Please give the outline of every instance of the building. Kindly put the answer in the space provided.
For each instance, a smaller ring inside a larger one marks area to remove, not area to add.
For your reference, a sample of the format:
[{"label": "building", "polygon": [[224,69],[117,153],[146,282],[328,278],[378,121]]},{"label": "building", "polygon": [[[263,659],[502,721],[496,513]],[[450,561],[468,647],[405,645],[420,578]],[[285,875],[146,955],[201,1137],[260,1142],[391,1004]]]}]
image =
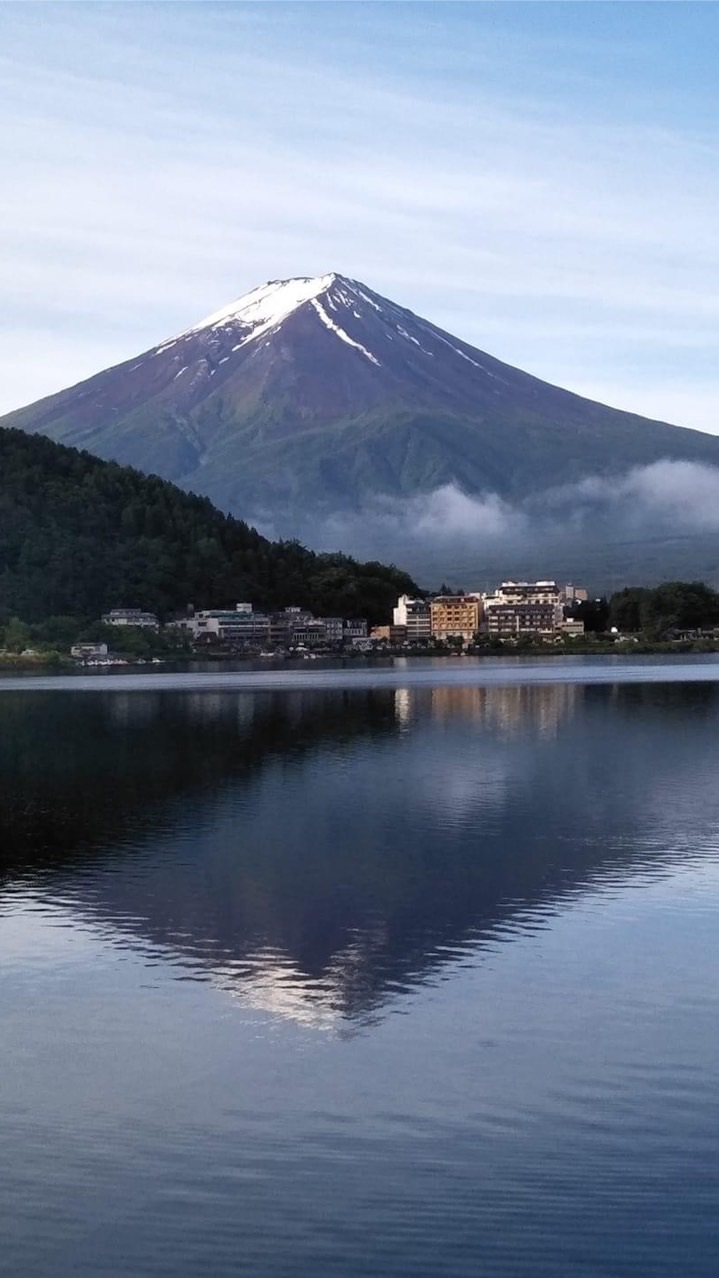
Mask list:
[{"label": "building", "polygon": [[343,640],[344,630],[344,620],[340,617],[327,617],[322,619],[325,629],[327,643],[331,645],[341,644]]},{"label": "building", "polygon": [[103,642],[87,642],[73,644],[70,650],[70,655],[74,658],[85,660],[97,657],[108,657],[108,644]]},{"label": "building", "polygon": [[235,609],[202,610],[174,624],[189,632],[195,642],[217,642],[240,646],[262,646],[270,641],[270,618],[264,614],[254,612],[251,604],[237,604]]},{"label": "building", "polygon": [[[522,635],[534,635],[545,639],[584,633],[580,623],[565,626],[564,609],[587,595],[585,590],[574,586],[559,586],[553,579],[533,581],[504,581],[494,592],[481,595],[477,593],[437,596],[429,600],[400,596],[393,611],[393,626],[374,628],[372,639],[396,642],[426,642],[431,638],[442,640],[459,640],[469,644],[479,632],[503,640],[515,640]],[[403,641],[399,637],[403,630],[406,637]]]},{"label": "building", "polygon": [[563,620],[565,596],[563,591],[554,580],[530,581],[504,581],[496,591],[484,596],[484,632],[492,638],[512,641],[524,636],[533,636],[544,639],[554,638]]},{"label": "building", "polygon": [[533,635],[542,638],[554,638],[562,621],[558,619],[555,605],[546,603],[507,603],[490,597],[485,602],[484,615],[484,630],[489,637],[504,640],[515,640],[520,637]]},{"label": "building", "polygon": [[344,620],[343,625],[343,641],[347,643],[354,643],[360,641],[366,640],[368,636],[368,629],[367,620],[363,618]]},{"label": "building", "polygon": [[337,646],[343,642],[345,622],[340,617],[315,618],[309,611],[294,607],[289,607],[271,615],[269,639],[271,646],[288,647],[297,644],[312,646]]},{"label": "building", "polygon": [[283,647],[289,647],[293,641],[293,621],[285,612],[272,614],[270,618],[269,635],[269,643],[272,648]]},{"label": "building", "polygon": [[567,605],[584,602],[588,602],[588,591],[584,588],[577,587],[571,584],[567,584],[563,590],[564,600]]},{"label": "building", "polygon": [[433,638],[445,640],[459,638],[465,643],[471,642],[480,629],[482,618],[482,599],[477,595],[448,595],[434,597],[429,603],[431,632]]},{"label": "building", "polygon": [[495,598],[503,603],[510,604],[544,604],[559,607],[564,603],[564,593],[553,580],[545,580],[532,582],[524,581],[519,582],[511,581],[502,582],[498,590],[492,595],[484,598]]},{"label": "building", "polygon": [[159,630],[159,623],[156,615],[137,608],[117,608],[102,616],[102,624],[117,626],[127,626],[146,629]]},{"label": "building", "polygon": [[297,643],[303,642],[298,636],[298,632],[308,623],[315,620],[310,612],[297,607],[293,606],[271,614],[269,620],[269,626],[268,641],[271,647],[289,647]]},{"label": "building", "polygon": [[319,647],[339,645],[367,639],[367,623],[365,619],[347,621],[339,617],[317,618],[307,610],[293,606],[270,615],[254,611],[250,603],[240,603],[233,609],[212,609],[199,611],[172,624],[190,634],[195,643],[221,643],[236,647],[253,647],[290,648],[294,646]]},{"label": "building", "polygon": [[393,623],[396,628],[404,627],[406,631],[406,639],[409,643],[428,641],[432,633],[430,604],[425,599],[417,599],[404,595],[399,597],[393,612]]},{"label": "building", "polygon": [[326,646],[327,641],[327,634],[324,622],[320,619],[311,619],[295,623],[292,629],[292,644],[310,647]]},{"label": "building", "polygon": [[370,630],[369,637],[373,642],[384,642],[389,644],[394,647],[399,646],[407,642],[407,627],[402,625],[392,625],[375,626]]},{"label": "building", "polygon": [[584,621],[574,618],[566,618],[559,624],[558,633],[558,637],[575,638],[583,636],[585,632]]}]

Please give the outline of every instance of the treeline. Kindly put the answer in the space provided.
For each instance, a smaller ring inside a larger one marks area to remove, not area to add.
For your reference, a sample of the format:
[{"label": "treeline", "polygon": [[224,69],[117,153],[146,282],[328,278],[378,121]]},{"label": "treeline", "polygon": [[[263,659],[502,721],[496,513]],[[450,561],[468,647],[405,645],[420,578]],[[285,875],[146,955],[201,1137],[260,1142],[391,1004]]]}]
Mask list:
[{"label": "treeline", "polygon": [[242,521],[223,515],[206,499],[185,493],[168,482],[16,430],[0,429],[0,627],[14,618],[37,624],[52,618],[94,618],[114,606],[135,606],[155,612],[163,619],[188,607],[231,606],[246,599],[259,608],[276,609],[295,603],[319,615],[366,616],[372,624],[385,620],[399,593],[417,593],[417,586],[407,574],[378,562],[360,563],[342,554],[315,554],[294,541],[272,543]]},{"label": "treeline", "polygon": [[677,632],[712,629],[719,626],[719,593],[702,582],[671,581],[652,587],[629,587],[614,593],[610,599],[591,600],[576,607],[573,614],[583,620],[586,632],[603,633],[614,628],[621,633],[640,634],[650,640],[659,640],[670,637]]}]

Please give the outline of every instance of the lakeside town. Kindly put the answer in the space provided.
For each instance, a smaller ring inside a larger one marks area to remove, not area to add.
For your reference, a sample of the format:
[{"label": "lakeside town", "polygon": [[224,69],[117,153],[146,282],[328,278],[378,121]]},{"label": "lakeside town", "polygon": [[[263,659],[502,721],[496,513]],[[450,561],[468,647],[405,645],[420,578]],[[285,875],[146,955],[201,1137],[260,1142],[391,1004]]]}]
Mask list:
[{"label": "lakeside town", "polygon": [[[370,628],[365,618],[319,617],[300,607],[290,606],[274,613],[256,611],[251,602],[240,602],[232,609],[222,608],[193,611],[162,626],[156,614],[137,608],[115,608],[101,617],[103,626],[170,636],[182,640],[195,653],[219,651],[267,656],[327,652],[366,652],[402,649],[469,650],[486,639],[511,647],[526,638],[548,644],[583,636],[584,621],[572,615],[578,605],[589,601],[585,588],[543,580],[531,582],[504,581],[492,592],[445,593],[426,597],[399,596],[388,622]],[[108,640],[73,644],[70,655],[87,663],[104,664],[114,660]]]},{"label": "lakeside town", "polygon": [[95,618],[55,617],[34,625],[12,618],[0,627],[0,663],[6,667],[75,664],[100,667],[243,658],[286,660],[331,657],[499,655],[593,653],[622,650],[637,652],[719,652],[719,592],[701,582],[665,582],[653,587],[625,587],[606,597],[593,597],[585,587],[543,580],[505,580],[492,590],[403,593],[385,605],[387,618],[371,624],[360,616],[317,615],[304,606],[287,606],[278,610],[260,609],[247,600],[232,607],[188,609],[169,617],[138,607],[116,607]]}]

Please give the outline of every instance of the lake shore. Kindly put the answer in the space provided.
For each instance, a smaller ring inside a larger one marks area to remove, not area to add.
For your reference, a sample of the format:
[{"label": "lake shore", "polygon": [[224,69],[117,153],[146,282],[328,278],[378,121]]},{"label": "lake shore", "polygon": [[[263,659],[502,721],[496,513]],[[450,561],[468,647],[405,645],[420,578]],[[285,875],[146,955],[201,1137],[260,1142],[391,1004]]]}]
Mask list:
[{"label": "lake shore", "polygon": [[554,646],[477,651],[438,651],[434,649],[351,651],[340,653],[320,652],[237,655],[215,653],[178,660],[169,656],[151,659],[117,655],[122,661],[103,663],[80,661],[58,651],[15,654],[0,651],[0,681],[28,674],[49,677],[57,676],[126,677],[152,665],[169,674],[210,675],[227,671],[301,672],[311,665],[319,671],[388,669],[399,663],[412,666],[427,662],[450,666],[524,662],[557,664],[562,661],[576,662],[591,659],[609,663],[648,657],[672,658],[678,660],[700,657],[709,658],[719,654],[719,644],[681,642],[655,643],[611,643],[601,642],[574,647]]},{"label": "lake shore", "polygon": [[715,654],[624,655],[612,654],[598,659],[594,656],[564,657],[563,662],[529,654],[522,659],[501,657],[413,660],[398,658],[326,662],[284,662],[274,667],[267,662],[207,663],[149,669],[126,666],[109,672],[98,670],[16,672],[0,680],[0,691],[147,692],[271,692],[357,690],[376,688],[512,686],[516,685],[719,682],[719,660]]}]

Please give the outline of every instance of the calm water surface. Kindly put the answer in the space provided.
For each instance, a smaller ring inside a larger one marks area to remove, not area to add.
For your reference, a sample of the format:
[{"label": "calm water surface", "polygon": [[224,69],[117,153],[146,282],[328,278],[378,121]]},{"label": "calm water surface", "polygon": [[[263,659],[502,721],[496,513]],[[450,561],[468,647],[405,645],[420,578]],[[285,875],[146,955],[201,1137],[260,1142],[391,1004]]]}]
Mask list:
[{"label": "calm water surface", "polygon": [[719,1268],[719,666],[716,661],[668,662],[445,664],[372,671],[243,676],[16,680],[0,686],[0,1272],[24,1278],[373,1277],[650,1278],[715,1278]]}]

